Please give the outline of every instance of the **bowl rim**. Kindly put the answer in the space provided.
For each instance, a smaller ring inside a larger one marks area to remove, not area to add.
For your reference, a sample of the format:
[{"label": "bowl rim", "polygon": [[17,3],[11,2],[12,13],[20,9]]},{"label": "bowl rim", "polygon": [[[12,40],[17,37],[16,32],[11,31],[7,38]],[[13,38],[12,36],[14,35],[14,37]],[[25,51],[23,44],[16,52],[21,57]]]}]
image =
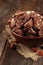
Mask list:
[{"label": "bowl rim", "polygon": [[11,33],[14,35],[19,36],[17,37],[28,39],[26,38],[31,39],[39,39],[43,38],[43,37],[33,37],[25,36],[21,36],[17,34],[13,31],[11,29]]}]

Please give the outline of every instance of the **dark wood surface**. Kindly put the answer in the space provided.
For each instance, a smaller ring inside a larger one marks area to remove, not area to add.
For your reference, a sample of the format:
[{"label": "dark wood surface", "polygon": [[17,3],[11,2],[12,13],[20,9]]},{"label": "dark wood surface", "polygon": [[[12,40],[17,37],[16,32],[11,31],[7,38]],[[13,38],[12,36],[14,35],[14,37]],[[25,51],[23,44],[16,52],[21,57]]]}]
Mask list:
[{"label": "dark wood surface", "polygon": [[4,53],[1,60],[0,61],[0,65],[43,65],[43,57],[37,60],[38,61],[34,61],[30,58],[25,59],[27,58],[25,58],[16,51],[16,49],[13,49],[9,47],[9,43],[7,41],[7,44],[5,48]]},{"label": "dark wood surface", "polygon": [[2,54],[3,54],[6,43],[5,44],[6,40],[2,35],[1,33],[0,35],[0,60],[2,56]]}]

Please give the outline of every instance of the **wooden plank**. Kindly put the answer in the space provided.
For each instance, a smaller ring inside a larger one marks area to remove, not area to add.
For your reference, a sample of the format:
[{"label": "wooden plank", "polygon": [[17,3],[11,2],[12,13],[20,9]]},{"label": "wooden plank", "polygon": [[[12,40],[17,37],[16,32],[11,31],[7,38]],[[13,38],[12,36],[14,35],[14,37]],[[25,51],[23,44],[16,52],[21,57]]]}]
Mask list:
[{"label": "wooden plank", "polygon": [[5,46],[6,42],[5,44],[6,40],[0,33],[0,57],[1,59]]}]

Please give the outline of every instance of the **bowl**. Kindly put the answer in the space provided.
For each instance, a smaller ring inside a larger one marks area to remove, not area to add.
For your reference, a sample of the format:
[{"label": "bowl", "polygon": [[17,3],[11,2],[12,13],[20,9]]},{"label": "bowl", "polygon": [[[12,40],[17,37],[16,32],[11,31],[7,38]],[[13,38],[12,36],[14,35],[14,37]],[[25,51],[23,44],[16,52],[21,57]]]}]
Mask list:
[{"label": "bowl", "polygon": [[17,34],[11,30],[11,32],[17,41],[18,42],[23,44],[34,45],[38,45],[43,44],[43,37],[31,37],[25,36],[21,36]]}]

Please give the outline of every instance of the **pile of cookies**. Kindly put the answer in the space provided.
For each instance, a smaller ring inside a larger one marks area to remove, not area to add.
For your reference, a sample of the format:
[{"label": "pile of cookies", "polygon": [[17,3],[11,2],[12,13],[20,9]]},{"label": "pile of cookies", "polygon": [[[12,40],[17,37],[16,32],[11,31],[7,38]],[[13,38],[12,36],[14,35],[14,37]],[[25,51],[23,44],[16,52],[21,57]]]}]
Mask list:
[{"label": "pile of cookies", "polygon": [[17,12],[12,16],[10,20],[8,20],[10,27],[12,30],[12,31],[21,36],[27,36],[32,37],[30,36],[34,37],[43,36],[43,16],[42,16],[36,12],[34,11],[21,11]]}]

